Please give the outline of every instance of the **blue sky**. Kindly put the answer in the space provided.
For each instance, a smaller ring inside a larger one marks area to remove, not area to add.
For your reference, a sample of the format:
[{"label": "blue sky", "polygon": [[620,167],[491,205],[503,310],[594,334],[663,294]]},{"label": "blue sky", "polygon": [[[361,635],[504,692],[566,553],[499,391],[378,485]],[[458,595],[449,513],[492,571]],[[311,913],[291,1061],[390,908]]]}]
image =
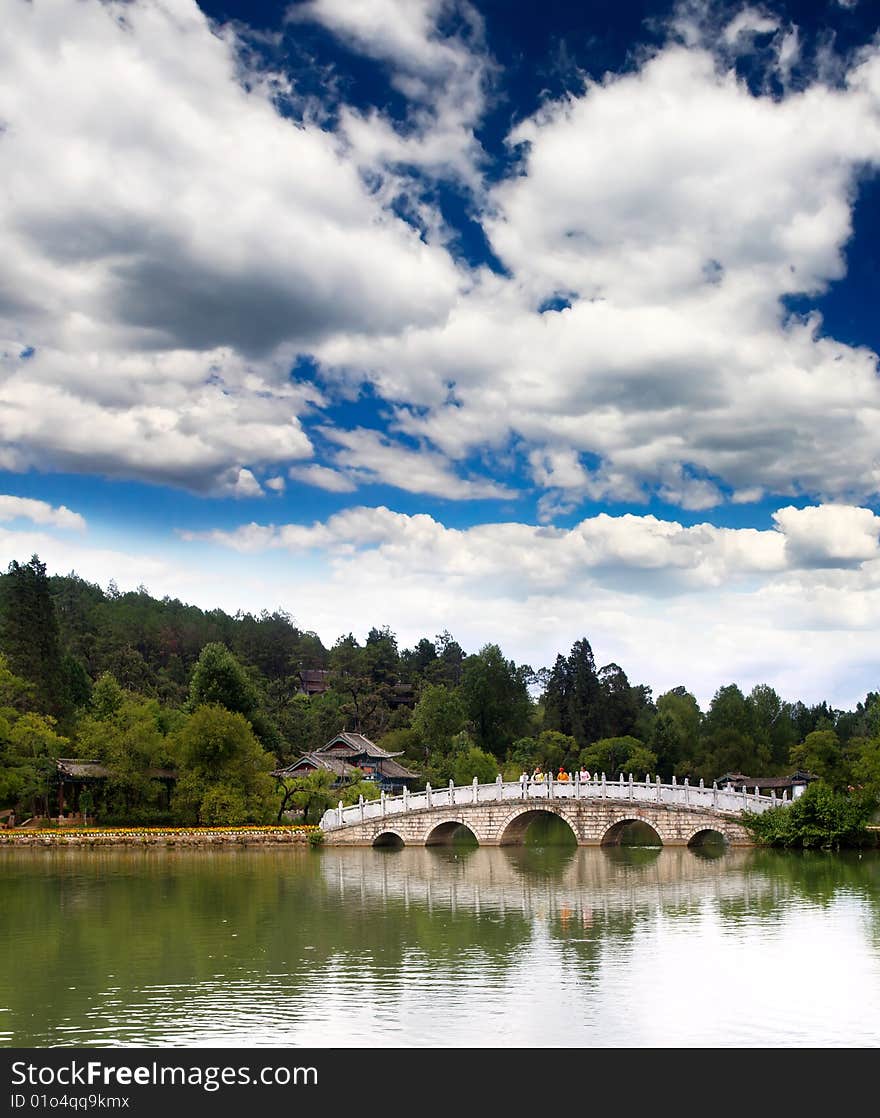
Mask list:
[{"label": "blue sky", "polygon": [[8,35],[0,47],[0,147],[6,203],[0,216],[0,561],[40,552],[51,568],[227,609],[284,608],[327,641],[389,623],[404,644],[449,628],[469,650],[490,640],[537,668],[586,634],[600,662],[615,661],[657,691],[684,682],[706,701],[720,684],[773,682],[785,696],[849,705],[880,683],[875,637],[880,615],[878,224],[880,145],[880,21],[870,3],[502,3],[495,0],[304,0],[287,4],[3,0]]}]

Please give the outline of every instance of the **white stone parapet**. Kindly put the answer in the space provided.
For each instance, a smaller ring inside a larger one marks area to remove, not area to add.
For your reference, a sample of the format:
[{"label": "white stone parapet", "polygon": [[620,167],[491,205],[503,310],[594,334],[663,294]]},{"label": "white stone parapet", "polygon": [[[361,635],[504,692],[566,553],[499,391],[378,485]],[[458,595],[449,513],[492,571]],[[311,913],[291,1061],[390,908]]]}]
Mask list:
[{"label": "white stone parapet", "polygon": [[682,783],[662,784],[658,776],[653,783],[648,775],[643,783],[620,775],[619,780],[607,780],[604,773],[597,778],[582,782],[578,779],[569,781],[549,780],[542,782],[503,781],[500,776],[490,784],[474,784],[456,788],[450,780],[449,786],[418,793],[405,791],[401,796],[366,801],[347,807],[340,806],[326,811],[319,826],[326,832],[379,817],[388,817],[461,804],[496,803],[500,801],[585,800],[596,799],[657,804],[712,811],[728,815],[750,811],[758,814],[787,802],[774,796],[760,795],[757,789],[750,793],[712,787]]}]

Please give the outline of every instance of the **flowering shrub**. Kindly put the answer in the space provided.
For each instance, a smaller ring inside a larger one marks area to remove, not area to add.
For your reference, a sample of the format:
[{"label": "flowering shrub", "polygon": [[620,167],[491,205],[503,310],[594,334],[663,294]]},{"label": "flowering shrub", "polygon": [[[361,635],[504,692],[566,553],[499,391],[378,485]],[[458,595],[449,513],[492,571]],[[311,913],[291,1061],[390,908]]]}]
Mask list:
[{"label": "flowering shrub", "polygon": [[0,839],[11,840],[24,836],[84,837],[121,836],[147,837],[169,835],[237,834],[241,833],[260,834],[310,833],[321,830],[315,825],[277,825],[243,824],[220,826],[188,826],[72,828],[68,830],[43,828],[14,831],[0,832]]}]

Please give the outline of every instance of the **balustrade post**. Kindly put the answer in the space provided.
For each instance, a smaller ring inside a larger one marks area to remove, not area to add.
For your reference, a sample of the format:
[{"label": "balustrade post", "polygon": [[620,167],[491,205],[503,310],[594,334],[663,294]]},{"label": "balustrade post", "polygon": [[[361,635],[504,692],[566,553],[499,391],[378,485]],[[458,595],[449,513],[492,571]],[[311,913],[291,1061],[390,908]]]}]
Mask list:
[{"label": "balustrade post", "polygon": [[426,782],[425,792],[426,798],[426,807],[431,809],[432,805],[432,791],[430,782]]},{"label": "balustrade post", "polygon": [[455,787],[454,782],[452,778],[450,778],[449,783],[449,801],[450,805],[454,805],[455,801]]},{"label": "balustrade post", "polygon": [[689,778],[685,776],[684,781],[684,799],[685,805],[689,805]]},{"label": "balustrade post", "polygon": [[624,774],[621,772],[619,775],[620,794],[620,798],[623,799],[624,797],[623,793],[624,781]]},{"label": "balustrade post", "polygon": [[633,800],[634,796],[634,781],[633,774],[630,772],[628,775],[628,796],[629,800]]},{"label": "balustrade post", "polygon": [[581,799],[580,782],[580,770],[576,768],[574,775],[574,779],[575,799]]},{"label": "balustrade post", "polygon": [[603,772],[601,775],[601,792],[602,798],[607,798],[607,791],[606,774]]},{"label": "balustrade post", "polygon": [[782,799],[784,803],[788,801],[788,791],[786,788],[783,792]]},{"label": "balustrade post", "polygon": [[661,802],[661,779],[659,775],[656,775],[656,799],[658,803]]},{"label": "balustrade post", "polygon": [[499,773],[496,778],[496,799],[500,801],[503,799],[503,776]]},{"label": "balustrade post", "polygon": [[771,790],[771,800],[774,807],[776,806],[777,796],[775,788]]},{"label": "balustrade post", "polygon": [[363,793],[359,795],[359,809],[360,821],[363,823],[365,820],[365,805]]},{"label": "balustrade post", "polygon": [[[718,788],[717,781],[713,781],[713,807],[717,807],[718,801]],[[703,786],[703,782],[701,778],[701,789]]]},{"label": "balustrade post", "polygon": [[404,784],[403,791],[403,808],[405,812],[409,810],[409,791],[408,787]]},{"label": "balustrade post", "polygon": [[380,798],[381,814],[383,818],[386,814],[386,794],[384,790],[380,790]]},{"label": "balustrade post", "polygon": [[339,799],[337,809],[337,821],[340,826],[343,824],[343,811],[344,809],[342,800]]},{"label": "balustrade post", "polygon": [[472,782],[472,801],[475,805],[478,801],[478,779],[475,775]]},{"label": "balustrade post", "polygon": [[548,785],[548,799],[554,799],[554,779],[551,770],[548,774],[547,787]]}]

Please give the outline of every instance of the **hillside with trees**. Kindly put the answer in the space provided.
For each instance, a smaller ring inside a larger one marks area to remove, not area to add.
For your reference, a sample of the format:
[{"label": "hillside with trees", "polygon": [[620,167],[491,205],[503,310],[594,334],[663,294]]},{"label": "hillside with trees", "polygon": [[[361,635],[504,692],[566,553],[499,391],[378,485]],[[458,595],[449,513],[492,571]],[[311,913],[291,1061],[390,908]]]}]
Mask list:
[{"label": "hillside with trees", "polygon": [[[105,590],[74,575],[50,576],[37,555],[0,575],[0,806],[24,815],[49,815],[57,810],[52,783],[58,757],[98,761],[110,775],[86,797],[88,812],[104,822],[236,823],[270,821],[291,804],[314,816],[322,802],[337,798],[338,789],[280,788],[271,772],[324,743],[342,728],[357,730],[392,751],[432,784],[492,780],[498,771],[515,780],[523,769],[584,766],[596,772],[712,780],[731,772],[768,776],[802,768],[818,776],[829,790],[880,796],[880,694],[872,692],[850,712],[784,699],[766,684],[744,693],[735,683],[721,683],[705,712],[684,684],[657,696],[614,663],[599,666],[586,636],[547,668],[514,663],[493,642],[468,653],[447,631],[402,650],[388,627],[373,627],[363,643],[348,632],[327,649],[315,633],[304,631],[283,611],[231,615],[152,596],[144,588],[122,594],[112,582]],[[323,681],[317,694],[303,685],[310,673]]]}]

